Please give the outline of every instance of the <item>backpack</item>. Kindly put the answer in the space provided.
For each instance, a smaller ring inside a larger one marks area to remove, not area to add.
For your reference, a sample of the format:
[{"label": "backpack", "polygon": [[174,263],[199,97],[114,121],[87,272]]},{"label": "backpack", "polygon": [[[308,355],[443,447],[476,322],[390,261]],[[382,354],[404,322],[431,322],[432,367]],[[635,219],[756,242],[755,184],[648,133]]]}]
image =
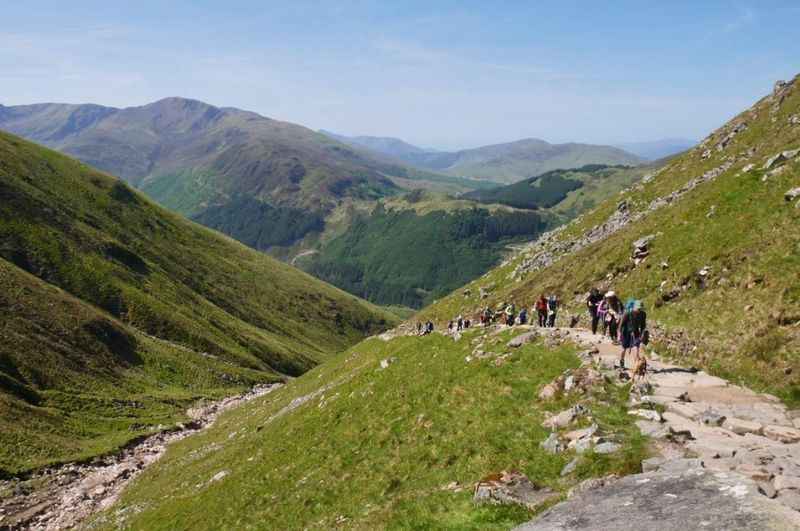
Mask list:
[{"label": "backpack", "polygon": [[637,299],[629,299],[626,303],[625,307],[625,311],[628,312],[632,311],[635,309],[644,310],[644,305],[642,301]]}]

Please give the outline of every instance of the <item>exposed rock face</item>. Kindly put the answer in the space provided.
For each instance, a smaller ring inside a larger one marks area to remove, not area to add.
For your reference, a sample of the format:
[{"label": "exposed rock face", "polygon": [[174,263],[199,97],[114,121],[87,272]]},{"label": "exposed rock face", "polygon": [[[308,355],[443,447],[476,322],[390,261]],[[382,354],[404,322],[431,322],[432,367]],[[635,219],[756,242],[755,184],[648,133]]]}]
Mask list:
[{"label": "exposed rock face", "polygon": [[800,514],[782,504],[759,493],[756,482],[734,473],[717,475],[701,468],[690,468],[681,472],[650,472],[626,477],[596,488],[583,489],[568,500],[557,505],[536,519],[515,529],[523,531],[603,530],[636,531],[651,529],[662,531],[685,531],[689,529],[725,530],[742,529],[755,530],[800,528]]}]

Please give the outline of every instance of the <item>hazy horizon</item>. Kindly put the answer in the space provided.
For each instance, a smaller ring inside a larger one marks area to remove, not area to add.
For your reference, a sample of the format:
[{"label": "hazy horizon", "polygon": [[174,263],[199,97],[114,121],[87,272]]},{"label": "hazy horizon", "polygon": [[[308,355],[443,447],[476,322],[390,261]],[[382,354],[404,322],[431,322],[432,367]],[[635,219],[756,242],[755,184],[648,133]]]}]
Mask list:
[{"label": "hazy horizon", "polygon": [[335,4],[230,2],[223,8],[180,2],[112,6],[99,2],[80,2],[66,10],[51,1],[8,6],[0,28],[0,80],[3,84],[0,103],[12,105],[54,101],[123,107],[141,105],[169,96],[191,97],[217,106],[247,109],[268,117],[347,135],[392,136],[423,147],[447,151],[537,137],[553,143],[578,142],[614,145],[674,138],[699,139],[770,91],[775,80],[793,77],[799,70],[800,43],[791,28],[800,8],[791,2],[775,2],[769,5],[717,1],[700,6],[684,2],[649,7],[626,1],[612,6],[547,4],[539,6],[515,4],[498,9],[471,2],[408,3],[392,6],[377,2],[339,2]]}]

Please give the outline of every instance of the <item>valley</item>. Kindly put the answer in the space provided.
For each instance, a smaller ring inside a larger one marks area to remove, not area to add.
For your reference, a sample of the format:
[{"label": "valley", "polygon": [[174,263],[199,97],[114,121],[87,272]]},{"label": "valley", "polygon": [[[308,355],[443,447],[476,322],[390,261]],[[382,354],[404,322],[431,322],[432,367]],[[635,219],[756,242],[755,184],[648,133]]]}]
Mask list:
[{"label": "valley", "polygon": [[321,530],[715,531],[800,529],[800,88],[794,5],[688,5],[444,4],[237,2],[101,6],[79,1],[7,5],[0,20],[3,101],[0,105],[0,531]]},{"label": "valley", "polygon": [[[232,237],[250,247],[296,265],[319,278],[377,304],[419,308],[489,270],[505,256],[507,245],[533,240],[545,230],[569,220],[645,174],[637,168],[620,167],[608,172],[580,172],[581,191],[550,197],[547,203],[506,204],[513,209],[499,208],[487,199],[499,183],[518,180],[536,181],[537,175],[550,168],[570,168],[580,163],[637,163],[641,160],[616,148],[578,144],[552,145],[542,141],[524,141],[450,154],[423,150],[394,139],[350,139],[231,108],[218,108],[193,99],[167,98],[145,106],[121,109],[90,105],[46,104],[0,108],[0,127],[68,153],[124,179],[167,208]],[[373,244],[391,229],[392,269],[378,265],[387,251]],[[409,153],[453,158],[453,165],[445,174],[443,163],[409,160]],[[515,167],[510,175],[505,170],[496,168]]]},{"label": "valley", "polygon": [[0,320],[3,337],[0,347],[0,475],[5,476],[64,461],[82,459],[112,451],[130,440],[185,419],[184,409],[199,398],[216,398],[300,374],[344,348],[396,322],[394,316],[284,264],[168,212],[118,180],[67,157],[5,133],[0,133]]},{"label": "valley", "polygon": [[[516,248],[514,258],[424,309],[402,325],[362,341],[273,392],[221,415],[211,428],[176,442],[122,493],[118,503],[87,520],[92,529],[214,529],[231,525],[270,528],[422,528],[445,525],[459,528],[536,529],[574,509],[575,503],[606,503],[626,494],[632,481],[651,482],[657,489],[702,489],[713,483],[715,495],[695,502],[700,515],[726,505],[730,488],[754,510],[731,507],[719,522],[746,521],[758,528],[789,526],[797,520],[792,447],[800,441],[797,415],[796,302],[791,295],[798,276],[795,196],[791,192],[798,176],[800,81],[778,84],[774,92],[709,136],[697,148],[669,162],[578,218],[543,235],[534,243]],[[489,326],[448,333],[444,325],[458,313],[473,318],[482,307],[513,301],[522,307],[541,293],[559,293],[564,303],[558,322],[585,324],[584,296],[593,285],[643,299],[655,342],[647,349],[651,365],[647,381],[631,385],[628,373],[612,367],[620,348],[581,329]],[[653,523],[649,510],[629,508],[584,516],[611,526],[622,525],[620,518]],[[393,199],[396,212],[429,212],[423,193],[420,202]],[[660,524],[677,529],[683,517],[667,503]],[[434,334],[418,336],[414,322],[434,321]],[[744,305],[729,302],[741,292],[747,295]],[[480,503],[480,494],[501,502]],[[768,242],[760,238],[765,229],[773,236]]]}]

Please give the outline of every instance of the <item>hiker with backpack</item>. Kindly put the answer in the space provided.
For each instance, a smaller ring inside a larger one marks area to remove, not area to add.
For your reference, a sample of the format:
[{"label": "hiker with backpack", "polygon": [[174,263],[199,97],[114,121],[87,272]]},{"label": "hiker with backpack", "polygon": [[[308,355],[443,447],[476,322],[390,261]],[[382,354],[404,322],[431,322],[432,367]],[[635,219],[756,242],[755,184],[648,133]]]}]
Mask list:
[{"label": "hiker with backpack", "polygon": [[547,326],[551,328],[555,327],[559,302],[556,295],[551,295],[547,301]]},{"label": "hiker with backpack", "polygon": [[543,327],[547,326],[547,300],[543,294],[537,299],[535,304],[535,308],[538,318],[538,326]]},{"label": "hiker with backpack", "polygon": [[506,307],[504,312],[505,314],[506,326],[513,326],[515,317],[515,306],[513,302]]},{"label": "hiker with backpack", "polygon": [[609,336],[615,344],[618,342],[618,330],[619,324],[623,311],[623,305],[619,298],[614,291],[609,291],[605,294],[604,301],[604,332],[607,328]]},{"label": "hiker with backpack", "polygon": [[603,301],[603,297],[597,288],[592,288],[586,300],[587,307],[589,312],[591,323],[591,329],[593,334],[597,334],[598,325],[600,320],[599,309],[599,304]]},{"label": "hiker with backpack", "polygon": [[636,351],[634,365],[638,364],[641,357],[640,347],[642,343],[648,343],[648,335],[646,325],[646,314],[643,303],[638,300],[630,300],[626,305],[625,310],[620,321],[619,332],[619,337],[622,348],[619,366],[621,369],[625,369],[625,362],[626,354],[630,353],[635,347]]},{"label": "hiker with backpack", "polygon": [[527,324],[527,310],[524,306],[520,311],[518,317],[518,324],[523,325]]},{"label": "hiker with backpack", "polygon": [[487,326],[491,323],[492,319],[492,312],[491,310],[488,306],[484,308],[484,309],[480,316],[480,320],[483,325]]}]

